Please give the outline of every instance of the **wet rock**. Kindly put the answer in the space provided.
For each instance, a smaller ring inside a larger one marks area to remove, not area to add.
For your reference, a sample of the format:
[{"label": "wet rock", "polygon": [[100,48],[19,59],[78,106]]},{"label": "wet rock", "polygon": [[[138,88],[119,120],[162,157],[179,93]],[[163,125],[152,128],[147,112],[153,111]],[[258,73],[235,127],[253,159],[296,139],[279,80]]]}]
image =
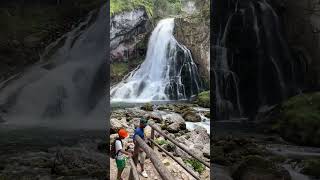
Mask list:
[{"label": "wet rock", "polygon": [[188,111],[184,113],[182,114],[184,115],[182,115],[185,120],[185,121],[190,122],[201,122],[201,116],[194,111]]},{"label": "wet rock", "polygon": [[261,157],[262,156],[248,156],[238,165],[232,176],[235,180],[268,180],[272,179],[273,180],[291,180],[291,177],[288,171],[283,168],[283,167],[275,165],[274,163]]},{"label": "wet rock", "polygon": [[186,124],[184,123],[175,122],[171,124],[165,129],[167,129],[169,133],[177,133],[181,130],[187,129],[186,128]]}]

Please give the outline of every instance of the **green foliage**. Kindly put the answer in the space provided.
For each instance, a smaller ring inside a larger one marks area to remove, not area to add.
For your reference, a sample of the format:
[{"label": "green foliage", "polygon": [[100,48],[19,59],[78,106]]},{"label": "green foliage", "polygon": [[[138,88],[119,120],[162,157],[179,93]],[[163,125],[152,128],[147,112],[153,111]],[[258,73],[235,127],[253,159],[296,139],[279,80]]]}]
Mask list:
[{"label": "green foliage", "polygon": [[303,170],[302,168],[302,173],[318,178],[320,177],[320,159],[308,159],[310,160],[305,160],[302,162],[304,165]]},{"label": "green foliage", "polygon": [[204,107],[209,108],[210,106],[210,91],[205,91],[200,93],[199,93],[196,100],[195,99],[195,103],[196,103],[201,106]]},{"label": "green foliage", "polygon": [[154,12],[157,17],[157,18],[162,19],[160,18],[166,17],[170,15],[176,15],[181,13],[182,5],[180,1],[181,0],[155,0],[154,3],[154,7],[156,7],[156,9],[154,9]]},{"label": "green foliage", "polygon": [[186,159],[188,160],[184,160],[184,162],[190,164],[193,168],[194,170],[200,174],[205,170],[205,166],[199,161],[194,159]]},{"label": "green foliage", "polygon": [[304,145],[320,146],[320,92],[315,93],[298,95],[289,99],[289,100],[282,104],[278,121],[273,125],[273,129],[277,131],[286,139],[293,142]]},{"label": "green foliage", "polygon": [[153,14],[153,9],[154,7],[153,0],[111,0],[110,3],[110,14],[111,16],[123,11],[135,9],[136,8],[143,7],[145,8],[148,15],[150,18]]},{"label": "green foliage", "polygon": [[145,103],[141,108],[142,110],[149,111],[153,111],[153,105],[150,103]]},{"label": "green foliage", "polygon": [[156,139],[155,141],[158,145],[162,146],[161,145],[169,144],[167,143],[169,142],[163,139]]},{"label": "green foliage", "polygon": [[126,74],[128,71],[128,64],[126,63],[112,63],[110,68],[111,72],[111,76],[122,76],[126,75]]}]

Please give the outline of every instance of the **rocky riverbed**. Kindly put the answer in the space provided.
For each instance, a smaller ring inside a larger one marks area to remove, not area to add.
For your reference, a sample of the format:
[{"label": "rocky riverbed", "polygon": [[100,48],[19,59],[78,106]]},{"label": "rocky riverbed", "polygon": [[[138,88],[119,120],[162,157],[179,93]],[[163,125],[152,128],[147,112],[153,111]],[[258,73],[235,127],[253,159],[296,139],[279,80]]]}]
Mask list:
[{"label": "rocky riverbed", "polygon": [[[135,127],[139,126],[139,118],[142,116],[149,116],[149,123],[154,123],[160,129],[168,135],[175,139],[185,147],[199,157],[203,158],[205,161],[210,162],[210,112],[208,108],[199,108],[197,105],[185,103],[171,103],[165,104],[154,105],[150,104],[138,105],[134,107],[129,107],[115,108],[112,112],[111,116],[110,143],[117,137],[116,131],[120,128],[126,128],[131,136],[133,135]],[[185,163],[186,165],[203,179],[209,179],[210,170],[199,162],[192,159],[189,155],[173,144],[156,133],[155,134],[157,143]],[[170,172],[178,179],[192,179],[192,177],[185,171],[176,163],[162,152],[155,148],[157,153],[167,166]],[[147,169],[149,174],[155,177],[158,177],[154,168]],[[150,137],[151,133],[151,129],[148,125],[145,130],[145,134]],[[132,142],[131,137],[124,140],[128,143]],[[111,174],[112,172],[112,166],[111,168]]]},{"label": "rocky riverbed", "polygon": [[29,128],[16,127],[1,125],[0,136],[0,179],[37,179],[45,180],[56,179],[104,179],[106,176],[108,168],[107,157],[104,132],[100,130],[61,130],[37,127]]},{"label": "rocky riverbed", "polygon": [[219,173],[214,173],[216,179],[241,180],[250,180],[257,179],[265,180],[269,179],[280,180],[286,179],[290,180],[308,180],[319,179],[319,158],[320,152],[320,148],[299,146],[288,142],[284,140],[279,136],[274,134],[262,133],[250,130],[253,125],[241,121],[237,122],[227,121],[222,122],[216,122],[214,130],[215,133],[214,138],[211,142],[212,154],[211,153],[212,162],[218,166],[212,170]]}]

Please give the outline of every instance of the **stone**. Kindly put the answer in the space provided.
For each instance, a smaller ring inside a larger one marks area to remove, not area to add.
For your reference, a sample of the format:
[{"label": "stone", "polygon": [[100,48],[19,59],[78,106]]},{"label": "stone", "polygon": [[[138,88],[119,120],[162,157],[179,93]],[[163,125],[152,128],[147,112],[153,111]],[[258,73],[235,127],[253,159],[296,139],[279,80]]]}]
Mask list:
[{"label": "stone", "polygon": [[111,118],[110,121],[110,125],[111,125],[110,129],[110,133],[113,134],[113,133],[117,133],[120,128],[126,128],[126,129],[130,126],[128,126],[125,118],[123,118],[120,120],[115,118]]},{"label": "stone", "polygon": [[181,130],[186,129],[186,124],[184,123],[180,123],[176,122],[171,124],[167,127],[168,132],[171,133],[177,133]]},{"label": "stone", "polygon": [[180,123],[185,123],[185,121],[182,117],[182,116],[176,113],[170,113],[172,114],[167,114],[163,116],[164,122],[168,124],[171,124],[175,122]]},{"label": "stone", "polygon": [[194,111],[188,111],[184,113],[182,114],[184,115],[182,115],[185,120],[185,121],[190,122],[201,122],[201,116]]}]

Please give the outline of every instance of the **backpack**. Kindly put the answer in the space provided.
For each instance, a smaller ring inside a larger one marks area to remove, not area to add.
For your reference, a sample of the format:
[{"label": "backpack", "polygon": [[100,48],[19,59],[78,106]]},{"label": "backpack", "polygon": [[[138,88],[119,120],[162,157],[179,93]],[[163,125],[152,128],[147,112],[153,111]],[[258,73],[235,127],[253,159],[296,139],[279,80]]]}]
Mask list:
[{"label": "backpack", "polygon": [[121,143],[122,147],[123,147],[123,143],[121,139],[119,138],[118,138],[114,140],[111,145],[111,149],[110,152],[111,158],[115,159],[117,156],[119,152],[120,151],[116,152],[115,144],[118,139]]}]

